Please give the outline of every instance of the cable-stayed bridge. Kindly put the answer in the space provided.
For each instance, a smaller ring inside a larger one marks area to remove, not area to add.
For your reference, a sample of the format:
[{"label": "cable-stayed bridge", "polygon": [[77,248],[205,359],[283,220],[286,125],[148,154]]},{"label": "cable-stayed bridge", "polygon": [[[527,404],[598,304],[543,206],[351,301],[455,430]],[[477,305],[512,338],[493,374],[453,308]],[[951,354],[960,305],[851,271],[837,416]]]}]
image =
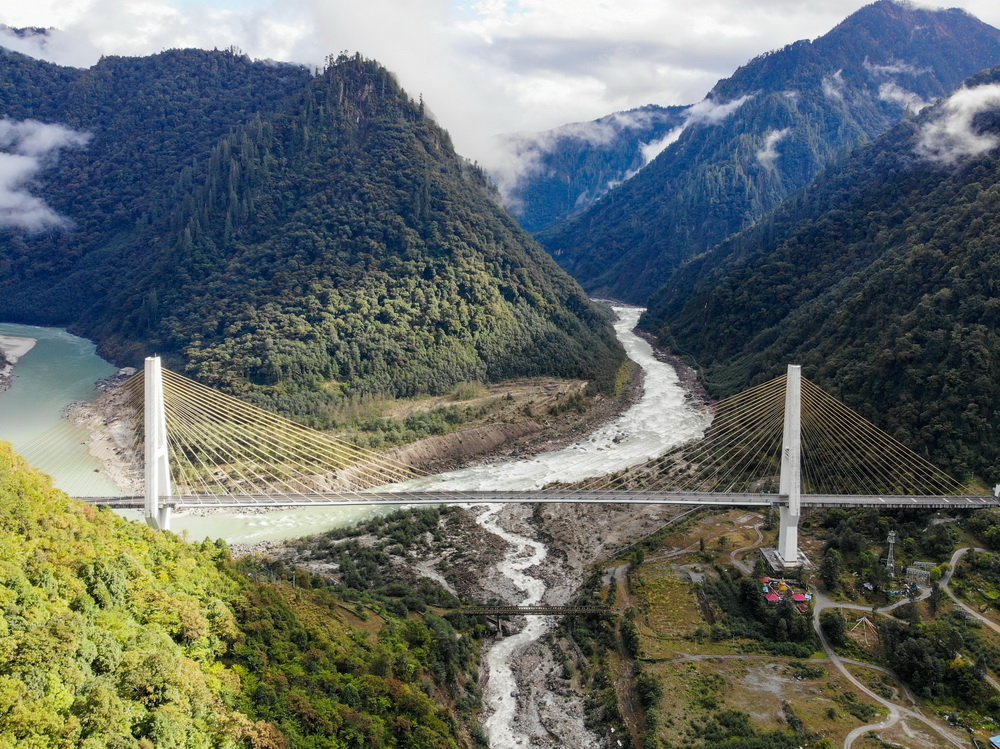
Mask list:
[{"label": "cable-stayed bridge", "polygon": [[120,405],[124,422],[134,425],[118,443],[119,458],[131,469],[132,496],[80,498],[98,504],[141,509],[151,525],[168,530],[172,509],[208,506],[225,508],[365,504],[476,504],[488,502],[657,504],[777,507],[780,513],[778,554],[788,566],[798,560],[797,523],[803,507],[962,508],[998,506],[1000,499],[953,479],[802,377],[799,366],[790,366],[786,375],[714,404],[711,421],[702,438],[650,459],[636,458],[635,464],[614,473],[531,491],[458,491],[438,486],[409,466],[253,406],[162,368],[158,358],[147,359],[145,370],[126,383]]}]

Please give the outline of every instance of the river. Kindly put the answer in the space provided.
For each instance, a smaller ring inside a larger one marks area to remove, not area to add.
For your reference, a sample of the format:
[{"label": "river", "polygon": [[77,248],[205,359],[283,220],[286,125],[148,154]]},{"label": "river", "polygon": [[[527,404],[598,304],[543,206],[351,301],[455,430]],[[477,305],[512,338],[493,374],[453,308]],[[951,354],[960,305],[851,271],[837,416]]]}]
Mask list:
[{"label": "river", "polygon": [[94,397],[96,382],[117,372],[115,367],[97,356],[95,345],[62,329],[5,323],[0,323],[0,335],[35,339],[36,343],[17,363],[10,389],[0,394],[0,439],[11,442],[18,452],[31,454],[34,465],[54,477],[55,485],[68,493],[80,496],[92,496],[107,493],[113,496],[122,493],[100,470],[99,462],[88,454],[85,444],[89,434],[61,417],[67,405]]},{"label": "river", "polygon": [[[94,344],[63,329],[0,322],[0,335],[35,339],[36,343],[16,364],[11,388],[0,393],[0,440],[11,442],[19,453],[26,454],[34,465],[51,476],[56,486],[74,496],[116,496],[123,493],[102,472],[101,464],[87,452],[87,432],[61,417],[66,408],[76,402],[90,400],[95,396],[95,383],[119,371],[116,367],[98,356]],[[243,514],[202,517],[174,515],[172,529],[195,539],[224,537],[227,541],[247,543],[282,539],[342,527],[388,511],[380,508],[344,507],[307,509],[256,515]],[[122,511],[125,518],[140,519],[138,511]]]},{"label": "river", "polygon": [[[615,330],[629,357],[643,369],[643,395],[625,413],[576,444],[527,459],[478,466],[429,477],[406,484],[407,489],[443,489],[461,491],[505,489],[536,490],[555,480],[570,482],[614,472],[660,455],[677,445],[702,436],[710,421],[706,412],[693,406],[673,367],[656,359],[650,344],[633,332],[643,309],[617,306]],[[518,696],[526,692],[517,682],[511,666],[523,650],[549,632],[554,624],[552,617],[526,616],[526,626],[516,634],[497,641],[483,657],[487,675],[483,699],[487,714],[484,723],[491,749],[522,749],[533,744],[532,737],[517,727]],[[541,601],[547,589],[544,581],[525,572],[543,562],[548,552],[544,542],[511,531],[502,525],[502,505],[487,505],[477,518],[479,524],[508,542],[508,550],[497,570],[525,595],[517,604],[528,605]],[[580,724],[572,738],[588,745],[597,745],[595,738]]]},{"label": "river", "polygon": [[[524,460],[487,464],[437,475],[406,484],[411,489],[435,488],[464,491],[503,489],[537,489],[554,480],[570,482],[619,470],[655,457],[678,444],[701,436],[708,423],[708,415],[692,405],[673,367],[656,360],[650,345],[632,332],[643,310],[617,306],[616,332],[628,354],[643,370],[643,395],[628,411],[578,443]],[[23,447],[44,433],[58,439],[78,457],[66,464],[78,465],[88,457],[81,444],[87,436],[58,418],[66,404],[92,396],[96,380],[114,373],[115,368],[95,355],[93,345],[58,329],[0,324],[0,334],[38,338],[38,343],[17,365],[13,387],[0,395],[0,437]],[[348,524],[387,510],[368,508],[304,508],[253,515],[174,516],[173,528],[193,539],[222,537],[230,542],[249,543],[308,535]],[[553,626],[550,618],[531,616],[522,632],[497,642],[483,658],[488,674],[484,703],[489,713],[484,724],[494,749],[530,746],[530,739],[515,730],[518,687],[510,666],[519,651],[545,634]],[[502,505],[488,505],[478,513],[477,522],[506,541],[510,548],[498,569],[525,597],[517,603],[530,604],[540,602],[547,589],[544,581],[525,572],[543,561],[548,551],[544,542],[513,532],[501,524]],[[61,465],[54,465],[57,485],[71,493],[94,494],[92,490],[81,491],[70,476],[58,476]],[[100,481],[102,474],[85,469],[89,481]]]},{"label": "river", "polygon": [[527,459],[482,465],[428,477],[406,484],[409,489],[435,489],[461,491],[492,490],[523,490],[540,489],[552,481],[573,482],[589,477],[604,475],[660,456],[672,447],[700,436],[708,424],[705,412],[693,406],[673,367],[656,359],[650,344],[633,332],[644,309],[631,307],[614,307],[618,317],[614,328],[627,353],[643,370],[643,392],[641,398],[623,414],[581,441],[561,449],[537,455]]},{"label": "river", "polygon": [[[641,399],[622,415],[578,444],[523,460],[483,465],[430,477],[409,485],[411,489],[438,488],[461,490],[518,489],[540,488],[552,480],[572,481],[613,471],[645,461],[696,435],[704,428],[704,415],[691,407],[672,367],[656,360],[649,344],[632,332],[642,312],[641,308],[617,307],[616,331],[629,356],[644,369],[644,391]],[[95,381],[113,374],[116,368],[96,355],[94,344],[60,329],[0,323],[0,335],[35,337],[39,343],[17,363],[12,389],[0,394],[0,438],[12,442],[20,451],[42,434],[52,447],[48,452],[61,458],[48,461],[34,459],[37,466],[54,477],[55,484],[72,495],[121,494],[100,472],[98,463],[85,452],[86,434],[59,417],[68,404],[93,397]],[[238,513],[206,516],[174,515],[172,529],[193,539],[222,538],[237,544],[276,540],[321,532],[386,512],[380,508],[300,508],[261,514]]]}]

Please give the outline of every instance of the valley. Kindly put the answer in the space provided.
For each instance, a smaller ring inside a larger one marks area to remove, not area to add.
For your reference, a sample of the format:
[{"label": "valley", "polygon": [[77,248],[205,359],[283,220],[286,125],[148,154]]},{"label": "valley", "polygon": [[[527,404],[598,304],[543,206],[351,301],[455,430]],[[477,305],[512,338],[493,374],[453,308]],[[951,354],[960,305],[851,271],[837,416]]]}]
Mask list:
[{"label": "valley", "polygon": [[[4,25],[13,11],[0,6],[0,661],[0,746],[33,749],[916,749],[1000,746],[1000,74],[1000,30],[966,11],[901,1],[761,5],[494,3],[376,4],[356,13],[339,3],[248,9],[242,0],[206,0],[204,9],[163,0],[155,43],[134,21],[149,9],[129,0],[110,0],[106,34],[91,26]],[[264,56],[178,30],[199,12],[204,30],[240,30]],[[479,605],[575,606],[589,614],[482,615]],[[564,112],[543,127],[492,135],[531,109]],[[154,354],[168,372],[158,383],[127,378]],[[493,504],[464,502],[479,491]]]}]

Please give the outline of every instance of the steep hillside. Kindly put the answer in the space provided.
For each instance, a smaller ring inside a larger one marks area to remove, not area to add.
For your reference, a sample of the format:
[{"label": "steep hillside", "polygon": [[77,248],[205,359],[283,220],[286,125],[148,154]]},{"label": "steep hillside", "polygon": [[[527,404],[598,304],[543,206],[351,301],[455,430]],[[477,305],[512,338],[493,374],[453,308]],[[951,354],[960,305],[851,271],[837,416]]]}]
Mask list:
[{"label": "steep hillside", "polygon": [[691,355],[704,370],[706,382],[717,394],[727,394],[780,373],[787,363],[802,363],[806,375],[899,439],[960,476],[972,472],[992,482],[1000,479],[1000,391],[995,374],[1000,363],[1000,210],[1000,67],[971,79],[966,88],[914,120],[907,120],[827,173],[764,222],[684,266],[652,300],[644,324],[677,351]]},{"label": "steep hillside", "polygon": [[653,158],[672,131],[683,123],[686,106],[664,107],[650,105],[636,109],[615,113],[591,122],[574,123],[540,133],[519,133],[502,136],[500,142],[505,154],[504,168],[490,174],[499,185],[507,207],[528,231],[537,232],[559,220],[584,211],[611,189],[632,176]]},{"label": "steep hillside", "polygon": [[[288,66],[262,66],[232,53],[185,51],[154,58],[109,58],[90,71],[70,72],[10,55],[21,68],[52,83],[34,103],[46,113],[66,76],[79,99],[64,112],[86,112],[64,122],[59,111],[46,115],[93,136],[87,145],[66,150],[47,170],[40,194],[76,228],[54,227],[43,233],[12,230],[0,253],[0,317],[30,322],[69,323],[117,361],[132,362],[154,350],[196,377],[297,413],[314,415],[344,394],[441,392],[458,382],[540,374],[586,378],[608,388],[623,356],[604,315],[503,209],[481,173],[455,154],[447,136],[380,66],[359,56],[339,58],[315,77]],[[241,71],[249,90],[223,97],[230,67]],[[42,116],[23,103],[16,117]],[[151,92],[148,80],[163,82]]]},{"label": "steep hillside", "polygon": [[299,570],[295,585],[253,581],[280,577],[280,570],[235,564],[222,544],[193,545],[67,498],[0,442],[0,746],[147,749],[154,747],[245,747],[255,749],[327,746],[445,747],[468,746],[447,708],[435,703],[427,694],[462,696],[471,650],[470,637],[459,638],[448,622],[432,614],[392,616],[368,593],[366,606],[348,602],[349,590],[327,587]]},{"label": "steep hillside", "polygon": [[46,126],[53,140],[66,128],[84,137],[81,145],[35,156],[41,165],[32,194],[43,200],[63,221],[16,223],[17,216],[3,215],[3,242],[0,248],[0,318],[62,324],[73,320],[87,300],[81,294],[67,293],[62,279],[82,267],[115,268],[113,285],[119,285],[134,257],[122,254],[121,245],[148,234],[149,228],[172,210],[174,185],[183,172],[203,173],[205,158],[220,139],[254,114],[272,109],[312,78],[306,70],[297,66],[256,63],[231,51],[173,50],[145,58],[105,57],[91,69],[81,70],[59,66],[0,50],[0,110],[10,123],[25,127],[24,138]]},{"label": "steep hillside", "polygon": [[538,234],[545,248],[591,292],[641,303],[666,280],[678,264],[748,226],[809,181],[825,165],[854,146],[882,133],[905,116],[955,89],[963,79],[1000,61],[1000,32],[959,10],[933,11],[887,0],[881,0],[858,11],[826,35],[813,41],[801,41],[755,59],[713,89],[705,100],[686,111],[687,124],[676,141],[650,164],[587,211]]}]

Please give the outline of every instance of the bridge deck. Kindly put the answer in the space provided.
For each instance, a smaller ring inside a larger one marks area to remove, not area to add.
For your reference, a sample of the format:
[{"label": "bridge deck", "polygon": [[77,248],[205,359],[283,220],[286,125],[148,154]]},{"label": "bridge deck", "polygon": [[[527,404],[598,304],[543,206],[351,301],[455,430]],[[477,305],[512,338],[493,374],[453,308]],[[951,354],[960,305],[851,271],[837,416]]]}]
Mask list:
[{"label": "bridge deck", "polygon": [[[188,508],[305,507],[312,506],[458,504],[512,503],[629,504],[646,505],[670,504],[691,505],[760,507],[787,504],[787,495],[764,493],[709,493],[630,491],[489,491],[363,492],[348,494],[185,496],[161,497],[161,504],[176,509]],[[801,501],[802,507],[879,507],[895,509],[913,507],[932,509],[993,507],[1000,506],[1000,496],[935,496],[895,495],[867,496],[802,494]],[[89,503],[123,509],[143,509],[144,497],[125,497],[80,497]]]}]

